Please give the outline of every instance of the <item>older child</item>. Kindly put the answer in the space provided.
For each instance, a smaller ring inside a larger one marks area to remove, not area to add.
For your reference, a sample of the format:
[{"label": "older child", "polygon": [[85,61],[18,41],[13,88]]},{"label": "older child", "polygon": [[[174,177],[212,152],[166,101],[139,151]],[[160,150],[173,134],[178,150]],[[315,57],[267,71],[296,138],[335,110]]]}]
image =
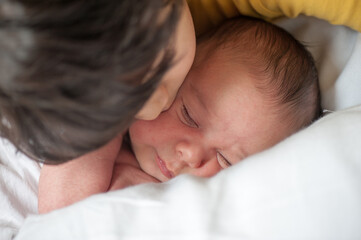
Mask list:
[{"label": "older child", "polygon": [[[54,182],[69,182],[60,174],[56,175],[56,170],[43,172],[40,179],[39,198],[39,212],[46,212],[75,202],[77,193],[85,191],[94,193],[117,189],[144,182],[166,181],[180,174],[186,173],[203,177],[209,177],[249,156],[270,147],[309,124],[319,117],[321,111],[317,72],[312,58],[304,46],[283,30],[269,23],[259,20],[244,17],[230,21],[200,39],[193,67],[179,91],[173,104],[168,110],[161,113],[156,119],[148,121],[140,120],[131,125],[129,131],[131,150],[123,146],[115,162],[114,169],[94,179],[92,165],[86,166],[81,170],[88,174],[77,188],[69,186],[54,187]],[[102,156],[94,161],[114,161]],[[103,186],[103,191],[94,190],[99,184]],[[72,174],[79,174],[74,168]]]},{"label": "older child", "polygon": [[152,119],[170,106],[194,59],[195,47],[195,34],[191,16],[185,0],[140,0],[135,2],[131,0],[71,1],[40,1],[6,0],[0,2],[0,117],[0,134],[11,141],[19,150],[36,160],[54,164],[73,159],[100,147],[128,128],[135,115],[138,119]]},{"label": "older child", "polygon": [[[185,0],[138,0],[115,0],[85,1],[81,0],[65,1],[37,1],[7,0],[0,3],[0,135],[8,139],[21,151],[32,158],[50,164],[57,164],[79,157],[68,165],[60,164],[56,171],[64,176],[68,173],[74,189],[81,185],[88,173],[80,174],[91,166],[92,180],[103,176],[103,172],[111,172],[122,142],[122,134],[134,119],[153,119],[162,111],[169,108],[194,59],[195,47],[195,34],[191,16]],[[104,191],[104,186],[95,184],[91,192],[77,191],[77,200],[95,192]],[[62,181],[53,181],[54,188],[61,185]],[[100,148],[96,153],[85,154]],[[73,174],[73,169],[78,169],[77,174]],[[49,172],[45,166],[43,173]],[[109,161],[101,161],[102,157]]]}]

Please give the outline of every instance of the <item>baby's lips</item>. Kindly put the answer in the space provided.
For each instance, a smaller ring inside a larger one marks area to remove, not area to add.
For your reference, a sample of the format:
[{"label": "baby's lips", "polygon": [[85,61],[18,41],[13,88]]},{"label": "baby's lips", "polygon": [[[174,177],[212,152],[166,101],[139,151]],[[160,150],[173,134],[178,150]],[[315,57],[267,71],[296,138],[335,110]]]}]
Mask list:
[{"label": "baby's lips", "polygon": [[167,167],[164,161],[158,156],[157,157],[157,163],[159,168],[163,175],[169,179],[173,178],[174,176],[174,175]]}]

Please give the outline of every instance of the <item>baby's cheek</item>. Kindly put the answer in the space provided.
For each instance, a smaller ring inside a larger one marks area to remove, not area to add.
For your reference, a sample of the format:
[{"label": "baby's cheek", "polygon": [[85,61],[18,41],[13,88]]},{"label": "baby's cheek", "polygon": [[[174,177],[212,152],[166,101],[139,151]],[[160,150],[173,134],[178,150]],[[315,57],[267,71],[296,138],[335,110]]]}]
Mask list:
[{"label": "baby's cheek", "polygon": [[211,177],[215,175],[222,170],[222,169],[216,160],[208,163],[197,169],[194,169],[194,172],[190,173],[193,175],[201,177]]},{"label": "baby's cheek", "polygon": [[129,131],[130,136],[132,144],[143,144],[150,141],[149,137],[150,139],[153,135],[152,132],[153,130],[149,123],[152,121],[148,121],[138,120],[130,126]]}]

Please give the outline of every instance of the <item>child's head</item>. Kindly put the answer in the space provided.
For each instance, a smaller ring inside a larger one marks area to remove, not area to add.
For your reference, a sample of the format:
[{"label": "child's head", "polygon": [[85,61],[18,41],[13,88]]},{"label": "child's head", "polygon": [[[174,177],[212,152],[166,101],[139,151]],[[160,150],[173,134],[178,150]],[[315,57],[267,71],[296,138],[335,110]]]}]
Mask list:
[{"label": "child's head", "polygon": [[79,0],[65,1],[40,1],[6,0],[0,2],[0,107],[1,121],[0,128],[1,136],[7,138],[22,151],[33,158],[57,162],[71,159],[100,147],[116,135],[126,130],[136,114],[138,118],[151,119],[170,106],[193,61],[195,45],[195,37],[192,20],[185,0],[110,0],[88,1]]},{"label": "child's head", "polygon": [[320,115],[320,101],[317,74],[312,57],[302,45],[282,29],[260,20],[241,18],[227,23],[201,39],[198,45],[194,64],[170,109],[160,114],[158,118],[152,121],[137,121],[130,128],[130,135],[134,152],[141,166],[144,171],[162,181],[182,173],[188,173],[200,176],[210,176],[250,155],[254,154],[272,146],[293,133],[308,125]]}]

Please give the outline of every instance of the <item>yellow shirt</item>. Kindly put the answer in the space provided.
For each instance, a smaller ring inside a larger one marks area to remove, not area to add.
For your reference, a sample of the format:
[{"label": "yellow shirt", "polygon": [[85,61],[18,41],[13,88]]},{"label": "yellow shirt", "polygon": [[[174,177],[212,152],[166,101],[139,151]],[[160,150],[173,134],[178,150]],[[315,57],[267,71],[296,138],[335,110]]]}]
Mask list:
[{"label": "yellow shirt", "polygon": [[285,16],[290,18],[294,18],[301,14],[315,17],[326,20],[332,24],[348,26],[360,32],[361,32],[361,0],[187,0],[191,10],[195,25],[197,34],[199,34],[217,25],[226,19],[236,16],[240,14],[250,16],[262,18],[270,21],[279,17]]}]

